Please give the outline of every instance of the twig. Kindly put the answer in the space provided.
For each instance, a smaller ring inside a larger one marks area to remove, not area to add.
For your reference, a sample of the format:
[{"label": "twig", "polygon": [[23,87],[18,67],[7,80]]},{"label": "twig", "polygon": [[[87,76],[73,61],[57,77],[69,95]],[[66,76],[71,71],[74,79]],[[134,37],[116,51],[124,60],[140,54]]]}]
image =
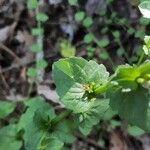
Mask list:
[{"label": "twig", "polygon": [[[0,79],[1,77],[2,81],[7,89],[9,89],[9,86],[6,81],[2,73],[0,73]],[[1,72],[1,66],[0,68],[0,72]]]},{"label": "twig", "polygon": [[[22,62],[18,64],[14,64],[9,67],[5,68],[1,70],[0,69],[0,73],[4,73],[10,71],[14,69],[17,69],[24,66],[30,65],[34,63],[35,63],[36,60],[35,59],[28,62]],[[44,58],[47,59],[49,60],[49,58],[54,59],[56,59],[56,54],[54,55],[50,55]]]},{"label": "twig", "polygon": [[0,42],[0,46],[2,49],[3,50],[4,50],[11,55],[16,59],[16,61],[20,63],[21,62],[19,57],[10,49],[4,45],[4,44]]},{"label": "twig", "polygon": [[2,81],[7,89],[9,89],[9,86],[6,81],[3,75],[4,74],[0,74],[0,78],[1,76]]}]

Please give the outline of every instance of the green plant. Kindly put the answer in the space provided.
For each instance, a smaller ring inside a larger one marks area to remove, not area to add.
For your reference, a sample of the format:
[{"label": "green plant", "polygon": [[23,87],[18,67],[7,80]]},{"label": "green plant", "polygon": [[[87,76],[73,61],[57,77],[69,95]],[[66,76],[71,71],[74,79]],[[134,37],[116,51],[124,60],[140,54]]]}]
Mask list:
[{"label": "green plant", "polygon": [[59,48],[60,52],[63,57],[71,57],[75,56],[76,50],[74,46],[72,46],[70,42],[66,40],[65,41],[64,39],[60,41],[59,44]]},{"label": "green plant", "polygon": [[[89,58],[96,57],[95,59],[99,59],[103,61],[109,60],[110,63],[114,70],[116,68],[116,64],[114,62],[114,58],[113,60],[111,56],[112,54],[111,50],[116,52],[116,57],[120,58],[121,57],[123,61],[128,63],[130,64],[134,63],[138,61],[138,58],[141,52],[141,48],[142,44],[138,44],[138,49],[134,44],[134,47],[131,43],[132,48],[128,47],[128,49],[125,44],[127,39],[131,41],[130,37],[133,37],[139,41],[142,41],[146,33],[146,26],[149,25],[150,21],[142,17],[139,17],[139,22],[141,23],[136,26],[133,26],[132,20],[128,20],[127,18],[123,18],[119,13],[114,10],[113,5],[114,1],[111,0],[105,1],[105,3],[110,12],[106,12],[108,11],[102,8],[94,13],[97,14],[93,17],[91,14],[89,17],[83,8],[84,7],[80,7],[80,1],[76,1],[76,5],[73,6],[78,8],[74,16],[75,21],[81,26],[85,29],[86,32],[83,38],[83,41],[85,45],[85,49],[87,50],[87,55]],[[127,34],[125,36],[124,34],[127,30]],[[97,58],[97,54],[99,49],[99,54]],[[95,34],[95,30],[96,28],[96,32]],[[95,54],[95,50],[97,50],[96,52]],[[134,41],[133,38],[131,39]]]},{"label": "green plant", "polygon": [[[40,82],[43,80],[43,74],[44,70],[43,69],[47,67],[47,63],[44,59],[43,48],[43,37],[44,31],[42,25],[42,23],[45,23],[49,18],[45,13],[41,12],[40,11],[39,6],[39,2],[36,0],[28,0],[27,2],[27,6],[29,10],[31,10],[35,12],[35,17],[37,24],[37,26],[32,28],[31,32],[34,37],[36,38],[37,42],[38,43],[34,43],[31,47],[31,51],[36,55],[36,66],[34,67],[28,68],[27,73],[28,76],[33,79],[31,86],[32,89],[33,82],[37,81]],[[30,95],[30,91],[29,89],[29,93]]]},{"label": "green plant", "polygon": [[[127,120],[129,124],[137,126],[147,131],[150,131],[149,118],[149,87],[144,85],[149,85],[150,77],[150,60],[138,66],[123,65],[118,68],[115,74],[110,77],[104,65],[99,65],[93,61],[86,61],[85,59],[73,57],[59,60],[59,61],[54,63],[53,68],[53,77],[57,87],[57,91],[60,97],[61,102],[65,105],[65,110],[58,115],[56,115],[54,109],[40,98],[29,99],[24,101],[24,106],[28,108],[18,121],[6,127],[4,127],[0,130],[2,135],[0,139],[0,143],[3,143],[4,147],[1,148],[9,147],[7,142],[13,141],[15,150],[20,148],[24,139],[24,145],[26,149],[35,150],[35,149],[40,150],[54,149],[58,150],[62,148],[65,143],[70,143],[74,141],[73,131],[79,128],[82,134],[88,135],[92,129],[101,119],[105,119],[106,112],[111,108],[117,112],[123,119]],[[138,134],[139,130],[135,128],[129,128],[129,132],[132,134]],[[12,130],[11,135],[8,139],[8,135],[4,135],[7,131],[7,130]],[[8,143],[12,148],[12,143]],[[13,140],[9,138],[14,136]],[[141,129],[141,133],[143,133]]]},{"label": "green plant", "polygon": [[[72,58],[61,59],[53,64],[52,71],[53,77],[60,100],[64,107],[59,114],[49,103],[45,102],[43,98],[39,97],[24,99],[21,103],[23,108],[21,116],[14,117],[11,115],[19,103],[11,102],[0,102],[0,119],[2,120],[0,132],[0,150],[10,149],[15,150],[25,149],[28,150],[61,150],[65,144],[73,142],[75,138],[74,135],[75,131],[80,130],[80,132],[86,136],[91,132],[92,128],[102,120],[109,119],[112,115],[117,114],[129,124],[128,132],[132,135],[136,135],[143,134],[145,129],[149,133],[150,129],[150,60],[143,61],[145,55],[142,54],[137,65],[122,65],[118,67],[114,74],[110,75],[103,64],[98,64],[94,61],[88,61],[83,58],[71,57]],[[37,60],[37,70],[33,68],[28,70],[28,75],[35,79],[37,74],[37,71],[47,65],[43,61]],[[41,22],[47,20],[47,17],[43,14],[38,13],[37,18],[40,26],[31,32],[35,35],[41,36]],[[33,9],[37,8],[38,4],[35,0],[29,0],[28,5]],[[94,38],[90,33],[85,39],[85,41],[91,41],[88,39]],[[111,121],[111,126],[116,126],[121,123]],[[145,40],[146,47],[149,49],[149,41]],[[113,34],[118,37],[119,34],[117,32]],[[7,118],[7,119],[7,126],[5,120]],[[103,44],[106,45],[106,40]],[[41,47],[41,43],[38,43]],[[39,45],[35,45],[39,48]]]},{"label": "green plant", "polygon": [[[100,58],[105,60],[108,59],[112,65],[114,65],[112,60],[109,54],[105,49],[110,43],[108,38],[103,38],[99,40],[93,33],[91,29],[94,25],[92,16],[87,16],[85,12],[83,11],[85,10],[79,10],[75,13],[74,18],[76,22],[84,27],[87,33],[84,35],[83,40],[86,45],[87,53],[89,57],[93,57],[94,51],[95,51],[95,47],[93,47],[93,43],[95,43],[101,50],[101,52],[99,56]],[[111,3],[111,1],[106,2],[109,3]],[[76,3],[77,5],[77,2]]]},{"label": "green plant", "polygon": [[[150,113],[149,103],[150,75],[150,61],[148,60],[141,64],[142,58],[138,65],[123,65],[119,66],[115,73],[110,77],[104,65],[99,65],[93,61],[86,61],[85,59],[73,57],[74,58],[62,59],[53,64],[53,77],[56,84],[58,94],[59,94],[61,102],[65,105],[66,108],[70,110],[78,120],[78,125],[81,132],[86,135],[90,132],[93,126],[98,123],[99,119],[103,119],[105,113],[110,107],[114,110],[117,111],[121,118],[127,120],[129,124],[137,126],[147,131],[150,131],[149,117]],[[131,134],[136,134],[143,133],[143,130],[138,129],[133,127],[128,129]],[[84,39],[85,43],[90,43],[94,37],[92,34],[87,34]],[[114,32],[114,36],[119,36],[118,32]],[[63,82],[67,83],[62,86],[62,85]],[[87,27],[89,27],[91,23],[89,23]],[[146,46],[148,43],[146,41]]]}]

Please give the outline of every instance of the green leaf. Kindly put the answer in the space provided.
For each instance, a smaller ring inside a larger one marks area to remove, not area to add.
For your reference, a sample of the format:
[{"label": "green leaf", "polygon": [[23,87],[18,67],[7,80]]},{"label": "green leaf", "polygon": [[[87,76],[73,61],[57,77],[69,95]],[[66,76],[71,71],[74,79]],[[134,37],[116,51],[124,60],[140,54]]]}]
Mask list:
[{"label": "green leaf", "polygon": [[13,112],[16,106],[16,103],[12,102],[4,101],[0,101],[0,119],[2,119],[6,117],[11,113]]},{"label": "green leaf", "polygon": [[140,72],[135,65],[135,67],[133,67],[129,65],[122,65],[118,67],[115,73],[112,78],[113,81],[117,81],[121,87],[122,86],[125,89],[132,89],[130,90],[136,89],[138,85],[136,81],[137,78],[140,77],[141,73]]},{"label": "green leaf", "polygon": [[60,141],[59,140],[54,138],[50,138],[49,141],[48,146],[47,144],[46,150],[51,150],[49,149],[56,150],[62,150],[62,149],[64,145],[64,143]]},{"label": "green leaf", "polygon": [[37,44],[33,44],[31,47],[31,51],[34,53],[38,53],[42,51],[42,45]]},{"label": "green leaf", "polygon": [[107,39],[103,39],[99,41],[98,42],[98,46],[103,48],[109,45],[109,40]]},{"label": "green leaf", "polygon": [[109,4],[113,2],[115,0],[107,0],[107,4]]},{"label": "green leaf", "polygon": [[111,33],[113,34],[113,36],[118,39],[120,36],[120,32],[119,31],[115,31]]},{"label": "green leaf", "polygon": [[[93,118],[98,118],[99,121],[98,112],[101,112],[99,106],[99,110],[95,109],[100,105],[101,105],[101,101],[94,98],[89,94],[93,92],[92,87],[93,85],[97,86],[101,85],[106,84],[108,80],[109,74],[103,64],[99,65],[95,62],[93,61],[89,61],[89,62],[82,58],[78,58],[74,57],[72,58],[66,59],[62,59],[57,62],[56,61],[53,65],[53,78],[55,82],[57,90],[58,93],[62,102],[66,107],[67,108],[73,111],[74,113],[83,115],[85,119],[89,120]],[[97,123],[96,119],[94,122],[90,121],[91,123],[90,125],[89,123],[90,129],[91,130],[92,125]],[[84,129],[84,124],[83,127]]]},{"label": "green leaf", "polygon": [[122,57],[124,53],[124,49],[123,48],[119,48],[118,50],[117,48],[117,54],[120,58],[121,55]]},{"label": "green leaf", "polygon": [[142,2],[139,6],[139,8],[141,12],[145,18],[150,18],[150,2],[149,1],[146,1]]},{"label": "green leaf", "polygon": [[107,19],[106,22],[107,26],[111,25],[113,23],[112,20],[113,19]]},{"label": "green leaf", "polygon": [[73,6],[77,4],[78,1],[76,0],[68,0],[69,5]]},{"label": "green leaf", "polygon": [[19,129],[24,129],[24,133],[23,137],[26,149],[31,150],[39,149],[41,148],[46,149],[47,145],[49,145],[50,139],[51,138],[52,138],[47,131],[50,126],[51,126],[51,122],[56,116],[53,109],[50,105],[39,98],[37,99],[29,100],[29,102],[27,104],[29,108],[27,110],[22,116],[19,123]]},{"label": "green leaf", "polygon": [[122,24],[126,24],[127,23],[127,19],[123,18],[120,18],[119,23]]},{"label": "green leaf", "polygon": [[61,121],[55,128],[55,131],[51,133],[52,137],[54,137],[58,139],[58,140],[63,142],[66,143],[73,143],[75,139],[75,137],[73,135],[73,131],[75,122],[74,122],[71,120],[65,120]]},{"label": "green leaf", "polygon": [[50,18],[44,13],[39,13],[37,14],[36,15],[36,20],[38,21],[45,22]]},{"label": "green leaf", "polygon": [[78,11],[75,15],[75,21],[80,22],[84,19],[85,15],[85,12],[81,11]]},{"label": "green leaf", "polygon": [[17,128],[15,124],[10,124],[12,125],[6,126],[0,129],[0,150],[20,150],[20,149],[22,145],[22,141],[18,140],[17,139]]},{"label": "green leaf", "polygon": [[117,115],[117,111],[112,110],[112,109],[109,105],[109,107],[103,116],[103,119],[106,120],[111,120],[113,116]]},{"label": "green leaf", "polygon": [[[144,83],[148,83],[149,77],[148,78],[145,76],[149,76],[150,72],[150,62],[148,59],[147,61],[142,64],[143,65],[138,66],[134,65],[135,66],[126,65],[122,65],[118,67],[115,73],[112,77],[111,80],[117,82],[120,87],[121,89],[122,87],[122,91],[125,92],[135,90],[140,86],[144,87],[144,88],[149,90],[149,87],[144,85],[146,84]],[[142,83],[141,81],[142,79]]]},{"label": "green leaf", "polygon": [[33,99],[35,100],[30,100],[26,103],[29,107],[20,121],[21,121],[21,127],[25,129],[24,130],[25,132],[23,137],[25,142],[25,148],[29,150],[42,149],[47,150],[51,149],[58,150],[62,148],[64,144],[64,142],[67,143],[72,143],[74,140],[74,138],[72,134],[72,121],[68,121],[64,120],[60,122],[61,123],[55,125],[53,129],[51,127],[53,120],[56,116],[52,107],[50,107],[50,105],[41,100],[39,100]]},{"label": "green leaf", "polygon": [[140,136],[144,134],[146,132],[140,128],[136,126],[129,126],[128,129],[127,129],[129,134],[133,136]]},{"label": "green leaf", "polygon": [[138,56],[135,55],[133,56],[129,59],[133,62],[137,62],[138,60]]},{"label": "green leaf", "polygon": [[48,65],[48,63],[43,59],[39,60],[36,62],[36,65],[37,69],[43,69],[47,67]]},{"label": "green leaf", "polygon": [[[53,68],[53,78],[55,82],[57,89],[57,91],[63,104],[69,109],[73,110],[73,112],[81,115],[81,113],[83,117],[84,115],[80,129],[84,134],[88,134],[91,130],[92,126],[99,122],[100,116],[101,116],[105,109],[103,108],[108,108],[108,105],[104,105],[100,100],[97,100],[91,97],[91,98],[86,95],[86,88],[85,90],[86,85],[101,85],[106,84],[108,80],[109,74],[106,70],[106,69],[102,64],[100,65],[93,61],[89,61],[89,62],[82,58],[77,58],[73,57],[75,58],[63,59],[59,60],[58,62],[54,63]],[[67,84],[62,84],[65,82]],[[90,86],[89,88],[89,93],[90,91]]]},{"label": "green leaf", "polygon": [[43,131],[49,128],[50,128],[52,120],[53,119],[55,118],[55,114],[53,108],[51,107],[47,104],[48,105],[44,104],[46,105],[42,107],[37,109],[34,114],[33,121],[35,125],[38,129],[43,130]]},{"label": "green leaf", "polygon": [[93,40],[93,35],[89,33],[85,35],[84,38],[84,42],[87,44],[91,43]]},{"label": "green leaf", "polygon": [[133,81],[138,77],[140,76],[140,72],[138,71],[136,67],[133,67],[129,65],[122,65],[118,67],[114,76],[114,80],[133,80]]},{"label": "green leaf", "polygon": [[41,36],[43,33],[43,29],[41,28],[33,28],[32,31],[32,35],[35,36]]},{"label": "green leaf", "polygon": [[28,0],[27,3],[28,10],[29,9],[36,9],[38,6],[38,1],[36,0]]},{"label": "green leaf", "polygon": [[[49,110],[52,117],[52,118],[55,117],[54,111],[52,110],[51,106],[46,103],[45,102],[41,97],[37,97],[35,98],[26,100],[25,103],[28,108],[25,113],[21,116],[18,126],[18,130],[23,129],[27,128],[26,127],[26,125],[27,125],[31,122],[32,122],[34,115],[35,112],[41,108],[43,108],[43,110]],[[44,115],[43,116],[47,114],[46,112],[42,114]]]},{"label": "green leaf", "polygon": [[94,53],[95,49],[94,47],[90,46],[89,47],[88,45],[87,50],[89,53]]},{"label": "green leaf", "polygon": [[145,74],[150,74],[150,60],[148,60],[146,61],[136,69],[140,72],[141,76],[143,76]]},{"label": "green leaf", "polygon": [[136,32],[134,28],[130,27],[127,31],[129,35],[131,35],[135,33]]},{"label": "green leaf", "polygon": [[143,39],[145,35],[146,34],[142,31],[136,31],[135,33],[135,37],[138,38],[139,38],[143,40]]},{"label": "green leaf", "polygon": [[140,17],[140,24],[145,26],[149,25],[150,21],[149,19],[142,17]]},{"label": "green leaf", "polygon": [[96,105],[92,107],[94,108],[90,110],[92,111],[89,111],[85,114],[80,114],[80,115],[79,119],[81,118],[81,121],[79,120],[79,128],[82,133],[82,134],[87,135],[91,132],[93,126],[97,124],[100,120],[101,119],[102,119],[105,113],[109,108],[109,101],[105,99],[106,100],[100,100],[100,102],[93,104]]},{"label": "green leaf", "polygon": [[116,17],[117,17],[117,13],[116,12],[112,12],[111,17],[112,19]]},{"label": "green leaf", "polygon": [[91,17],[86,17],[83,21],[83,25],[87,28],[89,28],[93,23],[93,21]]},{"label": "green leaf", "polygon": [[28,68],[27,73],[28,76],[32,78],[35,78],[37,75],[37,70],[34,68]]},{"label": "green leaf", "polygon": [[108,27],[105,27],[100,30],[100,31],[102,34],[106,34],[108,31],[109,30]]},{"label": "green leaf", "polygon": [[[55,82],[57,89],[57,91],[60,97],[62,102],[73,109],[79,111],[83,112],[81,111],[88,109],[90,102],[89,103],[85,103],[85,102],[81,100],[86,98],[83,97],[85,93],[85,85],[95,84],[100,85],[104,84],[107,82],[109,74],[103,64],[99,65],[96,62],[92,61],[87,62],[86,59],[73,57],[73,58],[66,59],[62,59],[57,62],[54,63],[53,68],[53,78]],[[66,82],[65,83],[65,84],[62,83]],[[80,109],[78,108],[81,107]]]},{"label": "green leaf", "polygon": [[145,55],[150,55],[150,36],[145,36],[144,40],[145,44],[143,47],[143,49],[145,53]]},{"label": "green leaf", "polygon": [[108,98],[110,98],[110,106],[111,106],[113,110],[118,111],[119,115],[123,118],[127,120],[130,124],[134,125],[146,130],[150,130],[150,126],[148,124],[149,120],[148,115],[148,104],[149,102],[148,95],[145,89],[141,88],[136,88],[138,89],[131,91],[133,92],[122,92],[120,88],[117,88],[112,90],[107,93]]},{"label": "green leaf", "polygon": [[[57,87],[57,91],[60,97],[63,98],[67,93],[72,86],[75,86],[75,81],[73,80],[77,80],[79,79],[80,83],[83,79],[81,78],[80,80],[80,76],[82,68],[87,64],[87,61],[81,58],[72,58],[68,59],[62,59],[57,62],[56,61],[53,65],[53,78]],[[82,85],[76,83],[76,87],[77,86],[79,87],[75,89],[80,91],[76,94],[79,95],[83,93],[84,93],[84,88],[83,90]],[[66,82],[65,83],[65,84],[62,83]]]},{"label": "green leaf", "polygon": [[70,42],[66,40],[62,40],[59,45],[61,55],[64,57],[71,57],[75,56],[76,50],[77,49],[73,46],[72,45]]},{"label": "green leaf", "polygon": [[32,120],[28,123],[30,124],[26,124],[26,128],[25,132],[23,136],[25,149],[30,150],[34,150],[38,149],[37,150],[43,147],[45,149],[48,143],[48,139],[47,141],[48,137],[47,132],[42,131],[44,130],[39,130],[35,125]]},{"label": "green leaf", "polygon": [[144,41],[148,48],[150,48],[150,36],[145,36]]},{"label": "green leaf", "polygon": [[106,53],[108,52],[104,50],[100,52],[99,57],[104,60],[107,60],[109,57],[108,53]]}]

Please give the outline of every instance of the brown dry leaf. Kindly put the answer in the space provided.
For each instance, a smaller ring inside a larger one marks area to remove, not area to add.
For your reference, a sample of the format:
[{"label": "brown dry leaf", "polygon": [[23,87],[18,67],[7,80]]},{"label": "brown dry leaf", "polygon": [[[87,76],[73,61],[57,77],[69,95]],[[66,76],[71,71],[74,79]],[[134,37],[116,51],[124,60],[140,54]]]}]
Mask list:
[{"label": "brown dry leaf", "polygon": [[17,24],[15,21],[12,25],[8,26],[5,27],[0,29],[0,42],[5,42],[8,38],[11,34],[12,35]]},{"label": "brown dry leaf", "polygon": [[59,98],[56,92],[56,91],[50,89],[48,86],[44,85],[39,85],[38,84],[37,89],[39,95],[43,95],[46,99],[53,101],[52,102],[60,104],[60,102],[58,100]]},{"label": "brown dry leaf", "polygon": [[109,150],[128,150],[127,146],[122,136],[122,139],[121,136],[115,132],[112,132],[110,136],[110,143]]},{"label": "brown dry leaf", "polygon": [[10,94],[6,96],[6,99],[12,101],[19,101],[23,99],[23,96],[19,94],[16,94],[15,90],[16,91],[13,87],[11,90],[10,88]]},{"label": "brown dry leaf", "polygon": [[141,137],[137,137],[139,138],[137,139],[141,141],[143,146],[143,150],[150,150],[150,135],[148,134],[144,134],[146,135],[142,135]]},{"label": "brown dry leaf", "polygon": [[28,47],[29,45],[30,47],[33,42],[33,38],[32,35],[28,34],[30,33],[28,32],[24,30],[25,31],[18,31],[16,37],[15,35],[15,39],[17,39],[20,43],[24,43],[26,47],[27,46]]}]

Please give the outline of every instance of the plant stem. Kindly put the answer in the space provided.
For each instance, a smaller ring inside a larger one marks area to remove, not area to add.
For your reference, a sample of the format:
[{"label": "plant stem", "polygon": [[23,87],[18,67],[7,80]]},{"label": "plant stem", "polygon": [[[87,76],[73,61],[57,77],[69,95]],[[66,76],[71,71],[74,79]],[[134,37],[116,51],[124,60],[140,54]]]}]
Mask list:
[{"label": "plant stem", "polygon": [[0,48],[3,48],[0,50],[4,50],[16,59],[17,62],[21,63],[21,59],[10,49],[2,43],[0,41]]},{"label": "plant stem", "polygon": [[130,59],[128,55],[124,49],[124,48],[120,40],[117,40],[119,46],[123,49],[124,53],[124,55],[126,58],[129,64],[131,64],[131,63]]},{"label": "plant stem", "polygon": [[142,62],[144,58],[145,54],[146,53],[142,52],[138,61],[137,66],[139,66]]},{"label": "plant stem", "polygon": [[[37,36],[37,44],[41,45],[42,49],[42,51],[36,54],[36,62],[40,61],[39,60],[44,58],[43,45],[43,32],[42,35]],[[36,69],[38,70],[38,74],[37,79],[40,83],[41,82],[43,81],[44,73],[44,69]],[[42,26],[41,21],[37,21],[37,27],[40,29],[42,29]],[[36,14],[38,14],[40,12],[39,7],[41,6],[37,5],[39,6],[36,8]]]},{"label": "plant stem", "polygon": [[114,85],[109,82],[110,83],[108,83],[105,85],[100,86],[95,89],[94,92],[96,94],[101,94],[105,92],[109,89],[113,87]]}]

